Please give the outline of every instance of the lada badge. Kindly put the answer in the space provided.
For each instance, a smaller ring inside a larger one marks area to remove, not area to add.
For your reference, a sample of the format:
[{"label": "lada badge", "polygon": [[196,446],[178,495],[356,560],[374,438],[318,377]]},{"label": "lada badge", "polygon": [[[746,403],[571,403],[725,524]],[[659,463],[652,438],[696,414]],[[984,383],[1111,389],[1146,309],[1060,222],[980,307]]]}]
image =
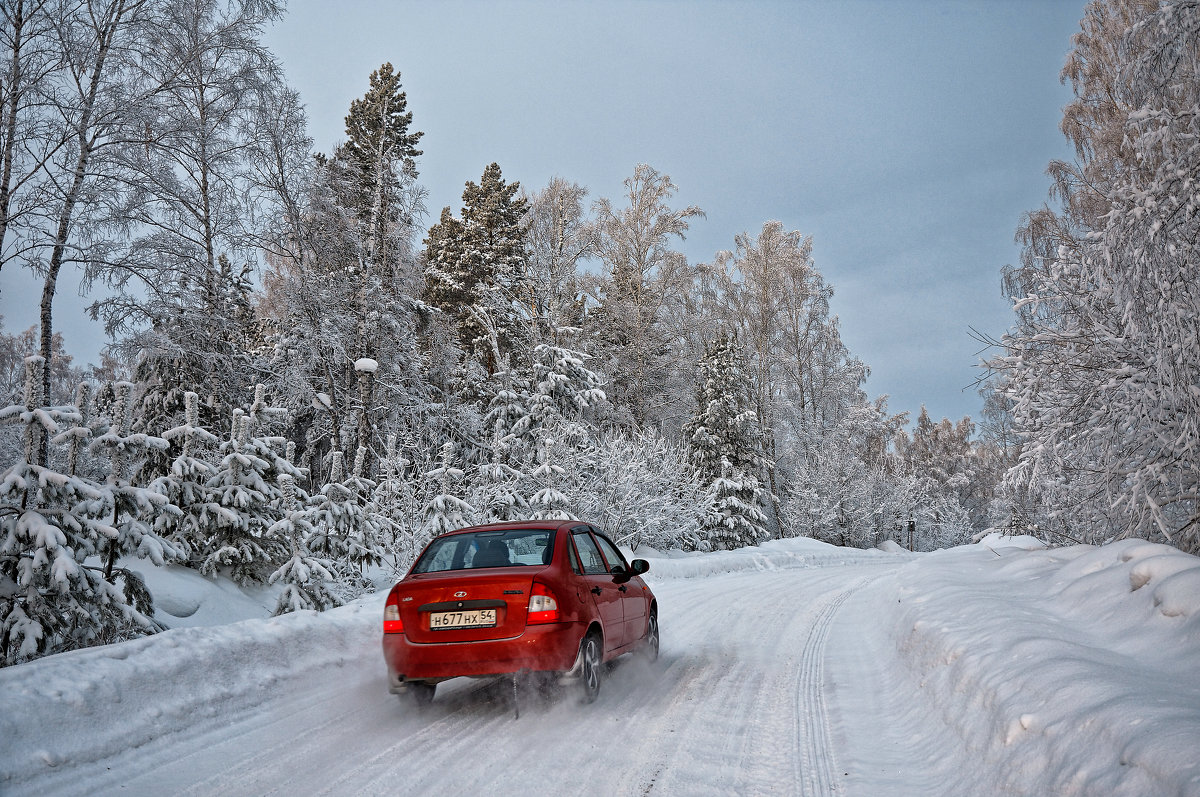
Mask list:
[{"label": "lada badge", "polygon": [[466,597],[467,593],[468,592],[462,591],[458,591],[453,594],[453,597],[459,598]]}]

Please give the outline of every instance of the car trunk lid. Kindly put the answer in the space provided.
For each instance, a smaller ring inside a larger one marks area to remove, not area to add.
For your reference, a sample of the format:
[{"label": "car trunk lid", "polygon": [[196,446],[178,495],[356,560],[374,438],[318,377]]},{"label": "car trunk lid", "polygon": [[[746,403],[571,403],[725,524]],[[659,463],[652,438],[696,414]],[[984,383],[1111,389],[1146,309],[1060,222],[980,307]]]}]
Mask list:
[{"label": "car trunk lid", "polygon": [[[398,585],[396,592],[406,637],[416,643],[468,642],[518,637],[524,630],[534,576],[545,567],[539,566],[450,571],[410,575]],[[494,620],[489,616],[488,611],[494,611]]]}]

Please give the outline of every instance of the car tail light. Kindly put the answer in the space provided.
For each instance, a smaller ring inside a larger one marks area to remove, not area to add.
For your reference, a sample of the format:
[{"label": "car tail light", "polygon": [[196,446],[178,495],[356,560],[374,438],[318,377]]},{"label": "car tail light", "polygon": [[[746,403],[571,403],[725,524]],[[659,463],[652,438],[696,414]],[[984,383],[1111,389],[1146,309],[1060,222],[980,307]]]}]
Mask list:
[{"label": "car tail light", "polygon": [[394,593],[388,598],[384,613],[383,629],[384,633],[404,633],[404,627],[400,615],[398,600]]},{"label": "car tail light", "polygon": [[557,622],[561,620],[561,613],[555,596],[545,585],[535,581],[532,586],[527,615],[527,625]]}]

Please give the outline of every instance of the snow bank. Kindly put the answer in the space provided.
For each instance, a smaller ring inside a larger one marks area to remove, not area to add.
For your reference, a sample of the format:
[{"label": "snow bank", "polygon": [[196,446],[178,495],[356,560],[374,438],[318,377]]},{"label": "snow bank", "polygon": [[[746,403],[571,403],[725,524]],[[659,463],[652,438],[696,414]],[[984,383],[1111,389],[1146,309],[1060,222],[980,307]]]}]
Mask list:
[{"label": "snow bank", "polygon": [[993,549],[1002,548],[1019,548],[1027,550],[1039,550],[1047,547],[1045,542],[1029,535],[1011,535],[993,530],[987,533],[977,541],[979,545]]},{"label": "snow bank", "polygon": [[280,585],[240,587],[225,579],[212,579],[184,566],[152,567],[147,562],[127,559],[121,563],[142,575],[154,598],[155,608],[155,619],[170,628],[223,625],[251,618],[267,618],[274,612]]},{"label": "snow bank", "polygon": [[908,686],[921,701],[929,701],[980,764],[979,768],[963,775],[963,793],[1152,795],[1158,794],[1200,795],[1200,685],[1194,676],[1200,656],[1200,559],[1166,546],[1128,540],[1108,545],[1034,551],[983,544],[932,554],[867,588],[908,675]]},{"label": "snow bank", "polygon": [[797,537],[764,542],[760,545],[729,551],[707,552],[658,551],[642,546],[632,555],[626,548],[626,556],[646,559],[652,565],[647,580],[699,578],[722,573],[773,570],[882,562],[895,563],[897,555],[909,557],[914,555],[903,549],[893,551],[841,548],[811,538]]},{"label": "snow bank", "polygon": [[[251,620],[213,627],[180,628],[132,641],[55,655],[30,663],[0,669],[0,691],[5,709],[0,714],[0,733],[5,753],[0,758],[0,792],[8,791],[3,784],[28,778],[67,761],[75,765],[101,760],[180,729],[191,728],[234,707],[247,711],[270,694],[277,684],[318,668],[337,666],[379,646],[379,622],[384,598],[382,594],[321,614],[309,611],[263,620]],[[75,732],[78,726],[90,729],[86,735]]]}]

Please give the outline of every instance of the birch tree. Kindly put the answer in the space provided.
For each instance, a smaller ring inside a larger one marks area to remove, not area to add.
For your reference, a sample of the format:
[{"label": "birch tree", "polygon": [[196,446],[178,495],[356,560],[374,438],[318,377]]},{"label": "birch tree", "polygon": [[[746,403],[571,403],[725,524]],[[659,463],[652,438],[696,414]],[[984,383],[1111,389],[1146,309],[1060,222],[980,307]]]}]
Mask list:
[{"label": "birch tree", "polygon": [[692,219],[705,215],[699,207],[672,208],[670,202],[678,190],[670,177],[640,163],[625,184],[627,205],[617,209],[608,199],[600,199],[594,206],[596,231],[595,246],[602,273],[586,287],[593,306],[585,326],[595,345],[600,368],[609,378],[609,396],[615,405],[627,406],[633,425],[642,426],[670,415],[674,429],[686,418],[686,401],[676,398],[684,387],[671,378],[678,359],[679,324],[685,314],[678,302],[691,294],[691,277],[685,256],[671,248],[677,239],[682,241]]},{"label": "birch tree", "polygon": [[1094,0],[1089,6],[1062,77],[1071,81],[1077,99],[1064,112],[1063,130],[1076,146],[1076,163],[1050,165],[1060,209],[1044,208],[1028,215],[1017,234],[1024,245],[1021,266],[1006,273],[1006,288],[1015,301],[1016,324],[1003,341],[1006,351],[991,364],[1001,372],[1000,388],[1013,400],[1013,416],[1023,441],[1020,461],[1008,474],[1009,485],[1038,495],[1052,517],[1068,521],[1074,538],[1095,541],[1127,536],[1168,540],[1188,550],[1200,550],[1200,397],[1194,385],[1200,384],[1200,291],[1194,278],[1200,214],[1195,187],[1200,161],[1200,4],[1188,1],[1157,4],[1124,0]]},{"label": "birch tree", "polygon": [[65,144],[66,130],[48,109],[52,86],[63,61],[56,39],[51,12],[52,0],[14,0],[0,5],[0,162],[0,270],[11,260],[19,261],[28,254],[31,241],[19,228],[34,213],[31,192],[44,165]]}]

